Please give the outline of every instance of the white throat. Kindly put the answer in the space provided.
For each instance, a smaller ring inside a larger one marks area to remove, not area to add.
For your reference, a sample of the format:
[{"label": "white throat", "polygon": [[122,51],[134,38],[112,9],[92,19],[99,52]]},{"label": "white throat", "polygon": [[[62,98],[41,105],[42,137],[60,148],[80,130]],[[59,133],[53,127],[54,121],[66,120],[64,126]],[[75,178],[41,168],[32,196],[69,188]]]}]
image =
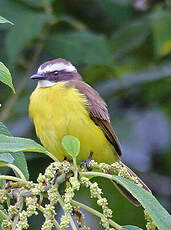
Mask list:
[{"label": "white throat", "polygon": [[57,82],[53,82],[46,80],[39,80],[36,88],[38,89],[39,88],[46,87],[50,87],[56,84],[57,84]]}]

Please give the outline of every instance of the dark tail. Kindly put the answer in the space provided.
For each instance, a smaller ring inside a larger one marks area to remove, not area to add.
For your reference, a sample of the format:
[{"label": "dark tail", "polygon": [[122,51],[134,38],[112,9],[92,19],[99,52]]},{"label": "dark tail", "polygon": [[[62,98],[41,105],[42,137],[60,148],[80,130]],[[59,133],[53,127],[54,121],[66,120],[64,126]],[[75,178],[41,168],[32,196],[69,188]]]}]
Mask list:
[{"label": "dark tail", "polygon": [[[137,199],[124,187],[118,183],[114,181],[112,181],[115,187],[120,191],[122,195],[126,197],[130,202],[136,206],[141,206],[141,205]],[[136,177],[138,180],[138,181],[142,186],[145,190],[151,193],[152,193],[151,191],[138,176],[129,168],[124,164],[122,162],[118,162],[125,168],[126,168],[128,173],[132,176]]]}]

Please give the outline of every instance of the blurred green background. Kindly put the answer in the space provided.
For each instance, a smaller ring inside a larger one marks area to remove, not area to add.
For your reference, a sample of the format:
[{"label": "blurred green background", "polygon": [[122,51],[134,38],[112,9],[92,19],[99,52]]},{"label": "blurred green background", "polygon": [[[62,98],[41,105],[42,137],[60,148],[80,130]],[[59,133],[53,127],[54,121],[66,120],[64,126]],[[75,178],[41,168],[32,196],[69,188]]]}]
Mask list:
[{"label": "blurred green background", "polygon": [[[29,97],[35,86],[35,82],[30,81],[29,76],[35,72],[40,64],[48,60],[60,57],[68,59],[76,66],[86,82],[96,88],[106,101],[108,105],[113,127],[114,127],[120,140],[124,154],[122,158],[124,162],[136,172],[152,190],[154,194],[164,207],[171,213],[171,137],[170,133],[171,127],[171,11],[171,1],[124,0],[22,0],[0,0],[0,15],[12,21],[15,25],[13,26],[5,24],[0,27],[0,60],[8,67],[12,74],[17,94],[13,95],[9,88],[0,83],[0,120],[5,123],[13,135],[32,138],[38,141],[35,135],[33,124],[28,117],[28,109]],[[134,207],[116,191],[108,181],[98,180],[113,211],[114,219],[122,225],[134,224],[145,229],[145,224],[143,216],[143,209]],[[38,154],[26,154],[31,179],[35,180],[39,172],[43,172],[45,168],[49,163],[48,159]],[[95,207],[97,202],[87,197],[87,191],[83,190],[76,198]],[[92,216],[86,213],[88,225],[94,230],[100,229],[97,220]],[[39,224],[42,220],[42,216],[31,219],[33,230],[41,228]]]}]

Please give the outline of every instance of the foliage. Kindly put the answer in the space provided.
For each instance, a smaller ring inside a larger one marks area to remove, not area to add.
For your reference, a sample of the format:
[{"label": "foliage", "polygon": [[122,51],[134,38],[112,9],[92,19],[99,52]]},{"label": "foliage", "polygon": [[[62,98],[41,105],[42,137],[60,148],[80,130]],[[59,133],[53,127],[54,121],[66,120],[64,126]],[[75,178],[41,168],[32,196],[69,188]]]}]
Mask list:
[{"label": "foliage", "polygon": [[[75,158],[79,153],[80,144],[77,138],[70,136],[65,136],[62,141],[63,147],[73,158],[74,166],[67,161],[59,162],[55,161],[47,168],[44,175],[40,173],[36,183],[27,180],[19,168],[13,166],[13,170],[17,171],[20,177],[14,177],[2,175],[1,174],[0,179],[6,179],[18,182],[18,185],[14,182],[9,182],[6,184],[2,184],[0,192],[1,196],[1,204],[6,208],[6,203],[15,198],[17,203],[9,205],[7,211],[1,210],[0,214],[3,219],[2,224],[2,229],[29,229],[28,218],[34,215],[38,215],[37,210],[41,211],[45,219],[42,229],[50,229],[54,226],[58,229],[67,229],[70,223],[72,229],[77,229],[71,215],[75,216],[78,226],[84,229],[88,229],[87,225],[84,220],[84,216],[79,208],[82,208],[92,213],[100,218],[102,226],[106,229],[116,229],[120,230],[125,229],[141,229],[134,226],[128,226],[122,227],[116,223],[111,219],[112,215],[112,211],[108,206],[108,202],[106,198],[102,197],[103,193],[96,182],[92,183],[88,177],[91,176],[99,176],[113,180],[127,188],[130,193],[133,194],[146,210],[147,229],[155,229],[155,224],[159,230],[165,230],[171,228],[171,217],[167,212],[150,193],[141,188],[139,184],[134,184],[136,180],[135,176],[128,176],[126,168],[117,162],[110,165],[103,163],[98,164],[97,162],[91,161],[91,165],[92,169],[97,169],[103,172],[86,172],[84,169],[80,171],[80,170],[75,162]],[[17,147],[27,151],[39,151],[48,155],[50,154],[41,146],[29,139],[10,137],[1,134],[0,148],[2,152],[7,151],[14,152],[18,151]],[[73,199],[75,195],[75,191],[79,191],[82,186],[84,186],[90,189],[91,198],[96,198],[98,206],[101,206],[103,213],[101,213]],[[56,214],[55,211],[57,203],[59,203],[64,212],[60,220],[60,225],[55,218]],[[61,183],[66,183],[63,197],[58,190]],[[43,198],[47,196],[48,197],[49,203],[44,206],[43,203]],[[0,163],[0,166],[4,166],[11,167],[11,164]],[[124,178],[118,176],[114,176],[108,173],[108,172],[123,176]],[[23,208],[24,201],[26,204],[26,209]],[[20,147],[21,146],[26,146],[25,149]],[[5,162],[8,162],[6,157]],[[13,195],[11,196],[12,191],[13,191]],[[110,228],[111,225],[114,228]]]},{"label": "foliage", "polygon": [[[12,163],[21,170],[27,179],[29,178],[29,174],[26,161],[25,157],[23,153],[24,152],[19,151],[16,151],[14,155],[12,152],[8,151],[10,153],[5,154],[1,154],[4,159],[2,160],[8,163]],[[8,138],[12,136],[8,129],[5,126],[1,121],[0,124],[0,135],[4,136],[4,137]],[[10,158],[13,158],[14,160],[15,161],[9,162],[9,160]],[[14,173],[17,175],[17,172]]]},{"label": "foliage", "polygon": [[78,139],[78,138],[71,136],[67,135],[69,136],[64,136],[62,140],[62,144],[67,153],[73,158],[77,157],[80,151],[80,143]]},{"label": "foliage", "polygon": [[1,25],[3,23],[8,23],[14,25],[13,23],[6,19],[1,16],[0,17],[0,21]]},{"label": "foliage", "polygon": [[[13,91],[14,93],[15,91],[14,87],[12,83],[12,78],[10,73],[7,67],[1,62],[0,63],[0,81],[9,86]],[[2,17],[0,17],[0,24],[5,23],[13,24],[13,23],[9,21]]]},{"label": "foliage", "polygon": [[[60,57],[66,58],[76,65],[84,79],[95,87],[107,102],[113,126],[116,130],[123,148],[123,160],[136,169],[141,171],[141,175],[165,208],[171,213],[170,199],[171,195],[170,181],[171,165],[171,148],[170,127],[171,115],[170,84],[171,66],[170,45],[171,33],[170,29],[171,11],[170,1],[130,0],[84,0],[80,1],[54,0],[0,0],[0,21],[1,25],[0,30],[1,62],[0,81],[14,89],[9,71],[7,67],[11,70],[16,91],[15,95],[0,82],[0,121],[4,121],[7,126],[14,136],[27,137],[35,139],[32,123],[27,120],[27,108],[29,101],[29,96],[34,87],[29,77],[41,63],[49,59]],[[116,222],[121,223],[128,229],[137,229],[129,225],[132,223],[144,229],[143,212],[141,208],[137,209],[133,207],[115,191],[111,194],[111,184],[99,178],[92,178],[92,181],[98,181],[99,186],[103,188],[105,197],[109,198],[108,201],[113,213],[118,212],[115,216]],[[48,165],[48,158],[44,159],[43,154],[31,153],[26,155],[31,180],[36,180],[38,172],[43,172]],[[1,155],[2,163],[19,168],[22,173],[28,179],[28,170],[23,152],[14,152]],[[5,140],[26,141],[27,146],[20,146],[22,150],[33,147],[27,144],[34,145],[35,149],[42,148],[28,139],[13,138],[5,126],[0,122],[0,133],[12,137]],[[90,204],[94,208],[100,211],[93,199],[88,199],[86,190],[82,188],[76,196]],[[34,230],[43,217],[39,216],[30,220]],[[0,167],[0,175],[12,173],[5,167]],[[95,226],[96,219],[92,217],[87,217],[91,227]],[[20,175],[14,169],[16,177]],[[13,22],[14,26],[8,23]],[[12,142],[16,147],[16,142]],[[97,229],[101,228],[97,224]]]}]

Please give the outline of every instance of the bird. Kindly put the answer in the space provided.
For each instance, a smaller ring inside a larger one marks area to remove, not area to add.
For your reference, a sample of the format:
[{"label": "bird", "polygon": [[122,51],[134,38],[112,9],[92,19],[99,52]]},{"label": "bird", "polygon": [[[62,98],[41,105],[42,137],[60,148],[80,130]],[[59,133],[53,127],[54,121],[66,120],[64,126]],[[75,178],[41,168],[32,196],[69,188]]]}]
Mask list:
[{"label": "bird", "polygon": [[[69,135],[77,137],[80,141],[80,153],[77,157],[77,162],[85,162],[86,159],[92,159],[98,162],[103,162],[110,164],[118,162],[127,169],[129,174],[135,176],[135,173],[124,164],[122,163],[121,158],[122,152],[120,143],[116,134],[111,124],[109,114],[106,103],[95,89],[94,89],[82,79],[75,66],[65,59],[59,58],[47,61],[40,66],[35,74],[31,75],[31,79],[38,81],[37,86],[30,96],[29,113],[30,118],[32,119],[35,127],[36,133],[44,147],[60,161],[63,161],[64,159],[71,160],[71,156],[67,154],[61,143],[64,136]],[[114,184],[125,197],[136,206],[141,205],[123,186],[113,181]],[[139,182],[146,191],[151,192],[151,190],[138,178]]]}]

